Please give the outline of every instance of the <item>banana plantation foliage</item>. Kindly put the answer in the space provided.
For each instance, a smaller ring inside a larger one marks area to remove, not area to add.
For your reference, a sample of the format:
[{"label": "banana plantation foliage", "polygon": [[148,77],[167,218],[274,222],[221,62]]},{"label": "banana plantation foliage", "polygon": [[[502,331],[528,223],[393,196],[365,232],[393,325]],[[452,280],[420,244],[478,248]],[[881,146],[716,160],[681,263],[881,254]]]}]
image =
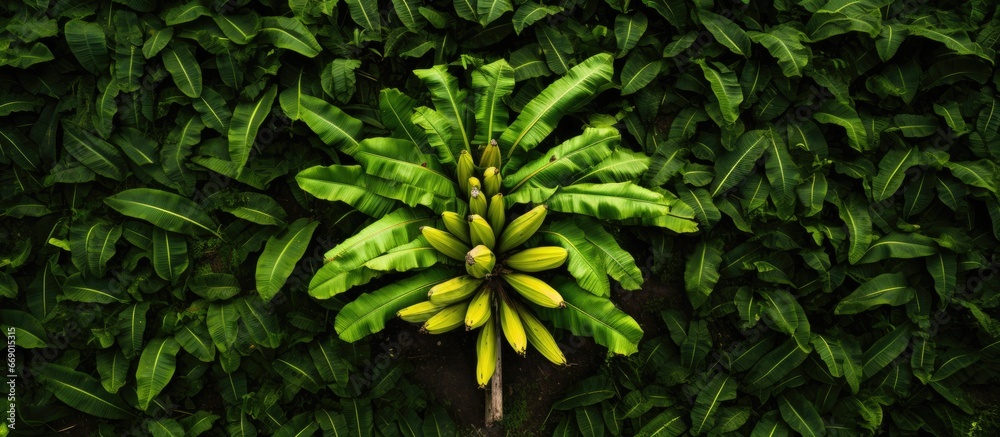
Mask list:
[{"label": "banana plantation foliage", "polygon": [[708,435],[999,435],[1000,426],[1000,225],[1000,5],[988,0],[480,0],[17,0],[0,3],[0,323],[7,340],[1,435],[199,436]]}]

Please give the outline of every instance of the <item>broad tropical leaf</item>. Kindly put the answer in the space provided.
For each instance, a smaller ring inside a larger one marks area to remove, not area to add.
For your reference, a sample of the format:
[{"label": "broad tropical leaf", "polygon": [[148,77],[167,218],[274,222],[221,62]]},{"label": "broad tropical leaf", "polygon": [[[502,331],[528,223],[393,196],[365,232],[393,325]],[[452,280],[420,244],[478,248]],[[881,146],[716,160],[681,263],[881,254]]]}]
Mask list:
[{"label": "broad tropical leaf", "polygon": [[152,339],[146,346],[141,354],[136,372],[136,388],[140,410],[147,410],[155,397],[165,388],[172,378],[176,367],[176,355],[180,348],[180,344],[172,337]]},{"label": "broad tropical leaf", "polygon": [[613,71],[611,55],[599,54],[586,60],[569,70],[567,74],[544,89],[540,94],[525,105],[524,109],[515,120],[503,133],[499,142],[507,157],[511,156],[515,148],[519,147],[524,150],[530,150],[535,147],[554,130],[555,126],[564,115],[585,103],[611,83]]},{"label": "broad tropical leaf", "polygon": [[258,293],[265,302],[270,301],[284,285],[288,278],[292,274],[296,264],[304,254],[311,240],[312,235],[320,222],[302,218],[295,221],[281,232],[269,238],[257,263],[256,272],[256,284]]},{"label": "broad tropical leaf", "polygon": [[159,190],[146,188],[134,188],[103,199],[104,203],[124,215],[145,220],[162,229],[194,236],[208,233],[217,235],[215,223],[197,204],[190,200],[175,194]]},{"label": "broad tropical leaf", "polygon": [[335,323],[335,328],[341,339],[348,342],[355,342],[368,335],[383,330],[386,321],[396,316],[398,310],[426,299],[428,290],[435,285],[446,281],[454,276],[454,272],[449,269],[433,267],[411,277],[396,282],[369,293],[364,294],[345,306],[338,314]]},{"label": "broad tropical leaf", "polygon": [[888,305],[895,306],[902,305],[910,301],[915,296],[915,290],[907,284],[905,277],[902,273],[885,273],[868,280],[849,295],[843,298],[835,309],[835,314],[856,314],[879,305]]},{"label": "broad tropical leaf", "polygon": [[53,363],[46,363],[33,371],[40,382],[61,401],[82,412],[98,417],[109,419],[124,419],[132,416],[131,408],[118,396],[106,392],[99,381],[84,373]]},{"label": "broad tropical leaf", "polygon": [[269,114],[277,92],[277,87],[271,87],[255,102],[239,103],[233,113],[228,134],[230,159],[241,169],[246,165],[251,150],[254,146],[259,128]]},{"label": "broad tropical leaf", "polygon": [[561,281],[552,284],[560,293],[566,301],[566,307],[559,309],[539,308],[540,315],[549,320],[557,327],[570,330],[573,334],[592,336],[596,342],[608,348],[609,352],[616,354],[629,355],[638,350],[638,343],[644,333],[635,320],[617,308],[608,299],[599,297],[568,281]]},{"label": "broad tropical leaf", "polygon": [[722,261],[722,253],[723,241],[716,239],[708,241],[703,241],[697,244],[694,251],[687,261],[684,276],[685,287],[689,298],[694,308],[698,308],[707,300],[719,278],[719,267]]}]

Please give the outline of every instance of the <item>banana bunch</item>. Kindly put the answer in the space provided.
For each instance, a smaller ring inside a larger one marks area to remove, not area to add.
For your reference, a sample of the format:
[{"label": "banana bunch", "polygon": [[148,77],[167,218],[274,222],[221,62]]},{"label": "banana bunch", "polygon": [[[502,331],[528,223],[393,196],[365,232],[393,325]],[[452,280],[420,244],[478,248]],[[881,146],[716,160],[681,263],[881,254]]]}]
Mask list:
[{"label": "banana bunch", "polygon": [[[500,331],[515,352],[523,356],[530,345],[553,363],[563,365],[567,363],[553,336],[523,300],[544,308],[561,308],[567,305],[559,292],[542,280],[529,274],[557,268],[566,262],[569,252],[562,247],[546,246],[516,250],[537,232],[545,220],[548,210],[545,205],[539,205],[508,223],[501,190],[502,180],[500,175],[501,157],[497,143],[494,139],[484,150],[477,167],[469,151],[462,151],[457,161],[458,186],[467,196],[470,214],[466,217],[450,210],[441,214],[443,229],[427,226],[419,229],[431,246],[447,257],[463,263],[466,273],[435,285],[429,290],[427,300],[401,309],[397,314],[401,319],[414,323],[422,323],[421,331],[433,334],[448,332],[462,326],[469,330],[481,328],[477,341],[477,380],[481,388],[485,386],[495,371],[498,354]],[[476,168],[485,169],[481,179],[475,176]]]}]

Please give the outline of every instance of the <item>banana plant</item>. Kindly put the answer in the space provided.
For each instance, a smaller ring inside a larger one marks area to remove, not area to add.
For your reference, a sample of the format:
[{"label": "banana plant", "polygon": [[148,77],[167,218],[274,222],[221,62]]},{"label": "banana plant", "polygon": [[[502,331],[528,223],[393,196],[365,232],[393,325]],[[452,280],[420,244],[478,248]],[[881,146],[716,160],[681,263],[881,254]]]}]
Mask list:
[{"label": "banana plant", "polygon": [[304,99],[312,107],[304,121],[318,134],[358,163],[310,167],[295,177],[303,190],[322,199],[339,200],[379,219],[324,254],[326,262],[310,281],[309,294],[324,300],[383,276],[410,273],[408,277],[388,279],[385,286],[360,295],[341,310],[334,324],[341,339],[352,343],[379,331],[395,316],[422,325],[421,331],[436,334],[463,327],[477,330],[477,382],[483,388],[493,379],[486,421],[502,419],[500,353],[501,333],[516,353],[524,355],[529,344],[557,366],[567,362],[544,321],[578,335],[591,336],[611,353],[627,355],[635,352],[643,332],[635,321],[609,301],[612,278],[627,290],[638,290],[644,280],[632,257],[604,227],[609,221],[657,226],[680,232],[694,231],[693,212],[669,192],[644,188],[634,183],[649,167],[649,158],[621,146],[621,134],[611,125],[594,123],[562,142],[552,138],[560,121],[612,85],[612,56],[600,53],[575,66],[512,114],[505,102],[515,90],[514,69],[503,59],[472,70],[470,94],[443,65],[413,72],[429,88],[432,107],[418,106],[416,101],[395,89],[382,90],[380,105],[382,120],[393,136],[359,139],[358,121],[320,99]]}]

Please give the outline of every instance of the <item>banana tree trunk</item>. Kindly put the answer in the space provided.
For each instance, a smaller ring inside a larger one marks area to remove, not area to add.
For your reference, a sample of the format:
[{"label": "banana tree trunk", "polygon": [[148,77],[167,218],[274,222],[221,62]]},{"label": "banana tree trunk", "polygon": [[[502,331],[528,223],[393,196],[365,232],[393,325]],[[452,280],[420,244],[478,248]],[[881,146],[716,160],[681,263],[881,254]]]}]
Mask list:
[{"label": "banana tree trunk", "polygon": [[503,415],[502,366],[502,351],[501,334],[502,330],[500,324],[499,317],[493,317],[491,321],[497,325],[495,331],[497,348],[496,367],[492,377],[485,409],[485,426],[490,427],[496,423],[502,421]]}]

